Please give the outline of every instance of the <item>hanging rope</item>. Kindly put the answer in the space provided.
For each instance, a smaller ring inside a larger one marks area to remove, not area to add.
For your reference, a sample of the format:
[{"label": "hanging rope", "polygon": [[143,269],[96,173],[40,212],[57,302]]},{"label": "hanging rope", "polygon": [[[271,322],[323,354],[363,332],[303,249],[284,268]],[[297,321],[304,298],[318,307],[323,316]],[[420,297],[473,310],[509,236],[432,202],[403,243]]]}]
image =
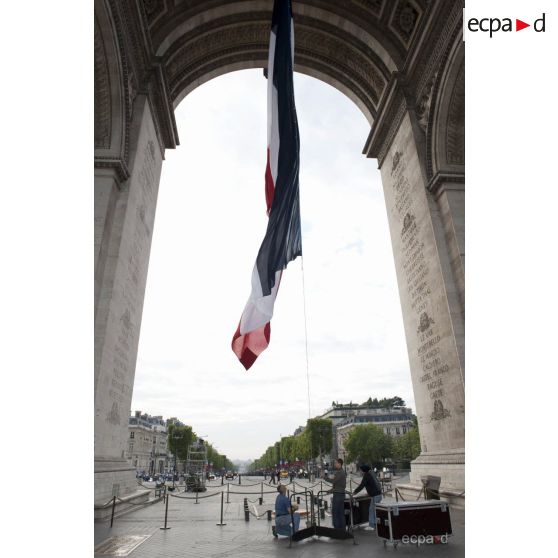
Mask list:
[{"label": "hanging rope", "polygon": [[305,340],[306,364],[307,387],[308,409],[308,418],[311,419],[311,409],[310,392],[309,369],[308,346],[307,323],[306,305],[305,288],[305,281],[304,272],[303,257],[301,254],[302,287],[303,300],[304,318]]}]

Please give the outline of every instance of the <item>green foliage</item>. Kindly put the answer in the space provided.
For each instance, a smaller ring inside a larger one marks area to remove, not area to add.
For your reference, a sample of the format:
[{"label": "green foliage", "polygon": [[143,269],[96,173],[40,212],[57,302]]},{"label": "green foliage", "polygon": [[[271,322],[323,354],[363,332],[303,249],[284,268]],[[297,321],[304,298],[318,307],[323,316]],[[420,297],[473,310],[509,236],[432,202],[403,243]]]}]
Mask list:
[{"label": "green foliage", "polygon": [[383,432],[380,428],[373,424],[363,424],[355,427],[349,434],[345,446],[348,453],[347,458],[348,462],[366,463],[372,466],[381,464],[385,458],[391,457],[393,449],[393,441],[391,437]]},{"label": "green foliage", "polygon": [[410,461],[415,459],[421,452],[419,431],[418,430],[418,426],[410,430],[405,434],[395,440],[393,455],[395,459],[399,460]]},{"label": "green foliage", "polygon": [[380,401],[376,398],[372,399],[370,396],[366,402],[362,403],[361,407],[376,408],[388,409],[397,406],[405,406],[405,401],[398,396],[395,396],[390,398],[382,398]]},{"label": "green foliage", "polygon": [[276,442],[271,446],[267,448],[266,452],[253,462],[256,469],[267,469],[275,467],[279,463],[280,459],[286,460],[290,463],[299,460],[307,460],[310,453],[308,439],[305,433],[295,436],[290,436],[282,437],[280,441]]},{"label": "green foliage", "polygon": [[308,419],[304,434],[306,438],[306,442],[308,447],[308,454],[311,459],[331,452],[333,441],[333,432],[332,421],[328,419],[313,418],[315,419]]},{"label": "green foliage", "polygon": [[[187,460],[189,447],[197,437],[197,434],[193,431],[192,427],[187,425],[181,426],[171,423],[168,427],[167,445],[170,452],[182,461]],[[206,443],[208,463],[213,463],[213,469],[218,470],[224,468],[228,470],[233,469],[233,463],[227,459],[225,455],[220,454],[210,443]]]},{"label": "green foliage", "polygon": [[178,459],[183,460],[187,460],[188,449],[196,435],[193,431],[191,427],[187,425],[183,426],[178,426],[174,424],[170,424],[168,428],[168,436],[167,440],[169,449],[172,454],[177,456]]}]

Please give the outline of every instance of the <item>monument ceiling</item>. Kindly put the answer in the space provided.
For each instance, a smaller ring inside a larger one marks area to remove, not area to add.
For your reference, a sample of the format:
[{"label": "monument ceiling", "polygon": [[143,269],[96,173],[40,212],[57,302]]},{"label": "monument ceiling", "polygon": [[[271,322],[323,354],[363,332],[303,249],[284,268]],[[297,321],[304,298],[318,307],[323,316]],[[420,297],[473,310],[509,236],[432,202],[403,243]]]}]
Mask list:
[{"label": "monument ceiling", "polygon": [[[146,93],[156,117],[156,127],[161,149],[176,147],[179,141],[173,111],[185,96],[204,82],[230,71],[267,66],[272,0],[96,0],[95,39],[95,139],[97,162],[126,161],[129,124],[134,100],[139,92]],[[293,0],[295,35],[295,70],[326,82],[352,99],[370,122],[380,127],[364,148],[371,153],[382,153],[377,146],[401,111],[404,96],[411,106],[416,105],[421,123],[426,131],[433,92],[437,92],[443,67],[461,30],[462,1],[456,0]]]},{"label": "monument ceiling", "polygon": [[[361,109],[371,122],[375,117],[379,102],[393,72],[403,68],[409,49],[425,17],[428,0],[293,0],[295,26],[295,70],[321,79],[347,94]],[[200,84],[216,76],[236,69],[266,67],[273,0],[220,1],[216,0],[144,0],[144,14],[153,50],[165,69],[170,96],[174,107],[191,91]]]}]

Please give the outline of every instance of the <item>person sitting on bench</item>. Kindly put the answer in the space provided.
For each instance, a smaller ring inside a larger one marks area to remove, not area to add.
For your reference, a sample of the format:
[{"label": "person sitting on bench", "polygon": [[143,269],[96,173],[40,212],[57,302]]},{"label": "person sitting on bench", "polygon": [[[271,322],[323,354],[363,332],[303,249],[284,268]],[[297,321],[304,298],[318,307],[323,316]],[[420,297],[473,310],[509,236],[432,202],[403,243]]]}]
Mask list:
[{"label": "person sitting on bench", "polygon": [[[300,519],[300,515],[293,512],[299,507],[295,504],[292,504],[286,495],[287,487],[286,485],[280,484],[277,489],[279,493],[276,499],[275,506],[276,519],[275,522],[274,536],[280,535],[290,536],[299,529]],[[294,531],[292,528],[292,524],[294,521]]]}]

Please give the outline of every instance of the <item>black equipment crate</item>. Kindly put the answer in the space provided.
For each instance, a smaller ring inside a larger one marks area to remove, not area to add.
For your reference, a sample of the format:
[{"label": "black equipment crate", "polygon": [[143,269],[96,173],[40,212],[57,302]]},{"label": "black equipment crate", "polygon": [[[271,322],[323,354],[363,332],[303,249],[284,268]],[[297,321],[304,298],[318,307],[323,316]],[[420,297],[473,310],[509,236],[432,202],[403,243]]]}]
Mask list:
[{"label": "black equipment crate", "polygon": [[449,506],[447,502],[436,500],[425,500],[412,502],[382,502],[376,504],[377,535],[384,540],[384,544],[389,541],[395,545],[405,537],[435,537],[443,535],[450,535],[452,532]]},{"label": "black equipment crate", "polygon": [[[367,495],[357,496],[353,498],[352,512],[353,518],[353,525],[356,526],[362,524],[368,524],[370,503],[371,501],[371,497]],[[344,505],[346,525],[349,526],[351,522],[349,514],[351,509],[351,503],[349,499],[345,499]]]}]

